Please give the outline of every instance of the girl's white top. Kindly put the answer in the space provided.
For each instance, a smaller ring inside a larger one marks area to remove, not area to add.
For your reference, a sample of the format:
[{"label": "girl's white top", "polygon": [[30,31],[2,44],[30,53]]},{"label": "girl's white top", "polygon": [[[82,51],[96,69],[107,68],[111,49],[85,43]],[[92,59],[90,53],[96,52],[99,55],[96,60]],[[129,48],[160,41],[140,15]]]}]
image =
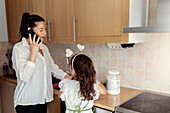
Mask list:
[{"label": "girl's white top", "polygon": [[59,69],[58,65],[54,64],[54,63],[53,59],[52,59],[48,49],[44,44],[41,44],[40,49],[42,49],[43,53],[43,57],[40,53],[37,54],[35,63],[28,60],[30,55],[30,47],[25,38],[22,38],[22,41],[14,45],[12,54],[12,58],[13,68],[15,69],[17,78],[17,86],[15,90],[14,99],[14,107],[16,107],[18,105],[29,105],[44,104],[45,102],[49,102],[53,100],[53,95],[52,78],[51,74],[53,74],[56,78],[61,79],[63,79],[65,76],[67,74],[60,69]]},{"label": "girl's white top", "polygon": [[[94,100],[83,100],[83,97],[80,97],[78,91],[79,93],[80,86],[78,81],[67,79],[66,78],[64,79],[59,83],[60,91],[63,92],[60,96],[61,100],[64,101],[65,101],[67,109],[77,110],[76,109],[75,107],[78,105],[80,106],[81,110],[89,109],[93,107],[94,101],[95,100],[99,98],[99,93],[98,86],[99,82],[97,80],[95,84],[94,83],[95,94],[96,94],[93,99]],[[93,113],[92,110],[87,110],[89,111],[83,111],[83,113]],[[66,110],[66,113],[75,113],[72,111]]]}]

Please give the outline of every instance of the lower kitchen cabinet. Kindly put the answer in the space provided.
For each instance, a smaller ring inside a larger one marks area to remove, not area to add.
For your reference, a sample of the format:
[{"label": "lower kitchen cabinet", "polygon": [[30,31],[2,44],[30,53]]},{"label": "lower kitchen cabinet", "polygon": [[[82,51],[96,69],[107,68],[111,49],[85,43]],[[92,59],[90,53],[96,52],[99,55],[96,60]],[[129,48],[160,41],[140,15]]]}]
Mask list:
[{"label": "lower kitchen cabinet", "polygon": [[0,113],[2,113],[2,106],[1,97],[2,99],[1,94],[1,85],[0,87]]},{"label": "lower kitchen cabinet", "polygon": [[5,82],[1,82],[0,85],[0,94],[1,92],[0,96],[1,94],[1,100],[0,98],[1,102],[0,113],[16,113],[14,107],[14,92],[16,85],[16,84],[4,81]]},{"label": "lower kitchen cabinet", "polygon": [[94,107],[95,111],[92,113],[115,113],[101,108]]},{"label": "lower kitchen cabinet", "polygon": [[61,113],[61,111],[60,98],[57,96],[59,95],[54,95],[54,100],[52,102],[48,103],[47,108],[47,113]]}]

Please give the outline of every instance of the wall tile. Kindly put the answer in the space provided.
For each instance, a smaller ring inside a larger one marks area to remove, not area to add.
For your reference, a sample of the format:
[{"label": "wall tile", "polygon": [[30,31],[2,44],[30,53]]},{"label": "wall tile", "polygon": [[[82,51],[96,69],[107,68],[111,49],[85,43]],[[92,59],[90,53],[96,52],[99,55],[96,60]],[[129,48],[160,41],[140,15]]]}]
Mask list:
[{"label": "wall tile", "polygon": [[135,68],[136,61],[134,60],[128,60],[127,63],[127,69],[134,70]]},{"label": "wall tile", "polygon": [[142,80],[142,82],[145,78],[145,74],[144,71],[136,71],[136,79]]},{"label": "wall tile", "polygon": [[153,72],[155,69],[155,62],[153,61],[146,61],[145,64],[146,62],[145,66],[146,66],[145,70],[148,72]]},{"label": "wall tile", "polygon": [[144,89],[144,80],[136,79],[135,82],[135,88]]},{"label": "wall tile", "polygon": [[153,51],[146,51],[146,58],[145,56],[146,60],[147,61],[155,61],[156,57],[155,52]]},{"label": "wall tile", "polygon": [[118,62],[118,68],[120,68],[123,69],[121,68],[125,69],[126,67],[126,60],[122,59],[119,59]]},{"label": "wall tile", "polygon": [[154,91],[154,82],[149,80],[146,80],[144,85],[144,89]]},{"label": "wall tile", "polygon": [[161,82],[155,82],[155,90],[153,91],[161,92],[165,92],[166,91],[165,84]]},{"label": "wall tile", "polygon": [[119,67],[118,66],[118,60],[116,59],[111,59],[110,63],[110,67],[115,68]]},{"label": "wall tile", "polygon": [[133,89],[135,85],[133,84],[135,84],[134,79],[128,78],[130,79],[125,79],[125,83],[126,81],[125,85],[129,87],[133,87]]},{"label": "wall tile", "polygon": [[143,70],[144,72],[145,66],[145,61],[139,60],[136,62],[136,70]]},{"label": "wall tile", "polygon": [[136,55],[134,50],[129,50],[127,54],[127,58],[130,59],[135,59]]},{"label": "wall tile", "polygon": [[154,80],[154,72],[145,72],[145,80],[155,81]]}]

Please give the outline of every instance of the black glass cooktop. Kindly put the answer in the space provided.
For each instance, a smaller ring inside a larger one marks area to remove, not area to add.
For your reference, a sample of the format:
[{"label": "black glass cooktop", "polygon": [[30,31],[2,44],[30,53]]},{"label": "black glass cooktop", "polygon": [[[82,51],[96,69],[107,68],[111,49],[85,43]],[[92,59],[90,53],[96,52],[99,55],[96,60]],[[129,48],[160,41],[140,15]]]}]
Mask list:
[{"label": "black glass cooktop", "polygon": [[[118,111],[121,113],[132,113],[130,112],[129,111],[143,113],[170,113],[170,96],[165,96],[152,93],[146,92],[142,92],[142,93],[133,98],[119,106],[119,108],[123,108],[123,111],[123,112]],[[127,110],[125,109],[129,110],[128,112],[124,111],[125,110]]]}]

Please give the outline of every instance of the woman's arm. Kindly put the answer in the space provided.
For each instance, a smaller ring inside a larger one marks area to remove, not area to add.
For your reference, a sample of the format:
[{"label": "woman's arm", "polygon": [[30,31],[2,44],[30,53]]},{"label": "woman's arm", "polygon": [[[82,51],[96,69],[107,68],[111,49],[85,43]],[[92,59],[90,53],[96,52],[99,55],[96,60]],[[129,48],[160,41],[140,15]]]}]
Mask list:
[{"label": "woman's arm", "polygon": [[99,82],[98,89],[100,94],[105,95],[107,95],[107,91],[105,87],[102,83]]},{"label": "woman's arm", "polygon": [[21,51],[19,47],[14,46],[13,48],[12,57],[13,68],[15,69],[16,73],[19,73],[17,74],[17,78],[18,78],[23,81],[26,82],[28,82],[32,76],[35,69],[35,63],[28,60],[28,59],[23,51]]},{"label": "woman's arm", "polygon": [[64,78],[72,79],[72,76],[69,75],[61,69],[60,69],[58,65],[54,63],[54,60],[53,60],[49,51],[47,47],[46,48],[48,53],[48,57],[51,65],[51,71],[55,78],[56,76],[57,79],[61,79],[60,80]]}]

